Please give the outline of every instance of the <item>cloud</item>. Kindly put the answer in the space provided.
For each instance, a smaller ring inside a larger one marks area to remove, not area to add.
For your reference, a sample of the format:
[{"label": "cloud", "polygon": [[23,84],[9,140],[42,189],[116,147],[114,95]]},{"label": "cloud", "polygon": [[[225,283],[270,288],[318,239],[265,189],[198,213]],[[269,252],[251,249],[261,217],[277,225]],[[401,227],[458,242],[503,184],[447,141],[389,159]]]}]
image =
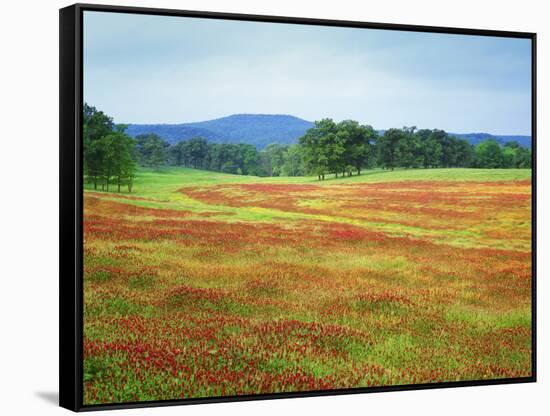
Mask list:
[{"label": "cloud", "polygon": [[338,120],[350,118],[381,128],[409,125],[458,131],[485,131],[497,134],[530,134],[530,44],[528,40],[490,37],[295,25],[91,12],[85,12],[84,35],[84,94],[87,101],[114,116],[116,122],[155,123],[172,123],[203,120],[238,113],[285,113],[311,120],[329,116]]}]

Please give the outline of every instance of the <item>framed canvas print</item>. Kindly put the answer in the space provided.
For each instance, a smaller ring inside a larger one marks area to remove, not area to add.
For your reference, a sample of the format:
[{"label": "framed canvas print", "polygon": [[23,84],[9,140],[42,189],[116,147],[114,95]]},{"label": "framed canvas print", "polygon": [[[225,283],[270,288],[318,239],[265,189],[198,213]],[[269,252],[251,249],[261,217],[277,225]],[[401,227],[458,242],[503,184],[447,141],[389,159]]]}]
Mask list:
[{"label": "framed canvas print", "polygon": [[60,10],[60,405],[76,411],[146,406],[526,382],[536,380],[535,305],[535,148],[536,86],[535,34],[527,33],[93,5],[75,5]]}]

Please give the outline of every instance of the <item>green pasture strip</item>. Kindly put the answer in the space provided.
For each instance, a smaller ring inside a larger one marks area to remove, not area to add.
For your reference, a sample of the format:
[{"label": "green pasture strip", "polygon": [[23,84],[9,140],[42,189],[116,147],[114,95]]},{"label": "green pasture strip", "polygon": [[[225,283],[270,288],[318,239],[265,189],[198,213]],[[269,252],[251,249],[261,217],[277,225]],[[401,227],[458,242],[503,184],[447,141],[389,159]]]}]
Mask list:
[{"label": "green pasture strip", "polygon": [[[323,185],[411,181],[507,181],[527,180],[531,178],[531,169],[479,169],[457,168],[435,169],[401,169],[390,171],[377,169],[364,171],[360,176],[334,178],[334,175],[326,175],[325,181],[319,181],[316,176],[300,177],[262,177],[228,174],[187,168],[168,167],[157,170],[149,168],[140,168],[137,173],[132,194],[133,196],[154,197],[161,199],[167,198],[169,194],[183,187],[194,186],[202,187],[214,185],[229,184],[306,184]],[[86,184],[84,189],[93,190],[92,184]],[[115,191],[117,186],[111,185],[111,191]]]}]

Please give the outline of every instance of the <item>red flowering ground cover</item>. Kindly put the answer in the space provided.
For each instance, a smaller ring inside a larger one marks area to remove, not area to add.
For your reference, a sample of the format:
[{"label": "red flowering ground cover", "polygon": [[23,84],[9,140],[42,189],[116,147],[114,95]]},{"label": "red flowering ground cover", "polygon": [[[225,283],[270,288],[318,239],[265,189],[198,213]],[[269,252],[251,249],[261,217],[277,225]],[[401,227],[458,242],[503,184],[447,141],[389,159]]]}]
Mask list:
[{"label": "red flowering ground cover", "polygon": [[417,383],[521,377],[531,375],[531,185],[529,180],[474,181],[465,176],[463,180],[392,181],[373,183],[359,180],[320,184],[305,177],[302,182],[288,183],[240,177],[223,183],[187,180],[188,170],[181,170],[182,183],[158,192],[139,192],[139,177],[132,196],[86,191],[84,221],[84,404],[224,396]]}]

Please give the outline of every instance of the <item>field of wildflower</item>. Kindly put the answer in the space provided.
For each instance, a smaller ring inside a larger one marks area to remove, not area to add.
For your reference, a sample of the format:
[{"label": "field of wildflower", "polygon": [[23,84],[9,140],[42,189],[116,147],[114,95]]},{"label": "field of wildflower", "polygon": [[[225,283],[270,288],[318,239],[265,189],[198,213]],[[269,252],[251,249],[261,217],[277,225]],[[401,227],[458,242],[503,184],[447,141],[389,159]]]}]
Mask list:
[{"label": "field of wildflower", "polygon": [[168,167],[159,171],[140,169],[132,194],[85,190],[84,201],[84,405],[424,383],[524,377],[531,376],[531,170],[440,169],[366,172],[360,176],[319,181],[314,178],[259,178]]}]

